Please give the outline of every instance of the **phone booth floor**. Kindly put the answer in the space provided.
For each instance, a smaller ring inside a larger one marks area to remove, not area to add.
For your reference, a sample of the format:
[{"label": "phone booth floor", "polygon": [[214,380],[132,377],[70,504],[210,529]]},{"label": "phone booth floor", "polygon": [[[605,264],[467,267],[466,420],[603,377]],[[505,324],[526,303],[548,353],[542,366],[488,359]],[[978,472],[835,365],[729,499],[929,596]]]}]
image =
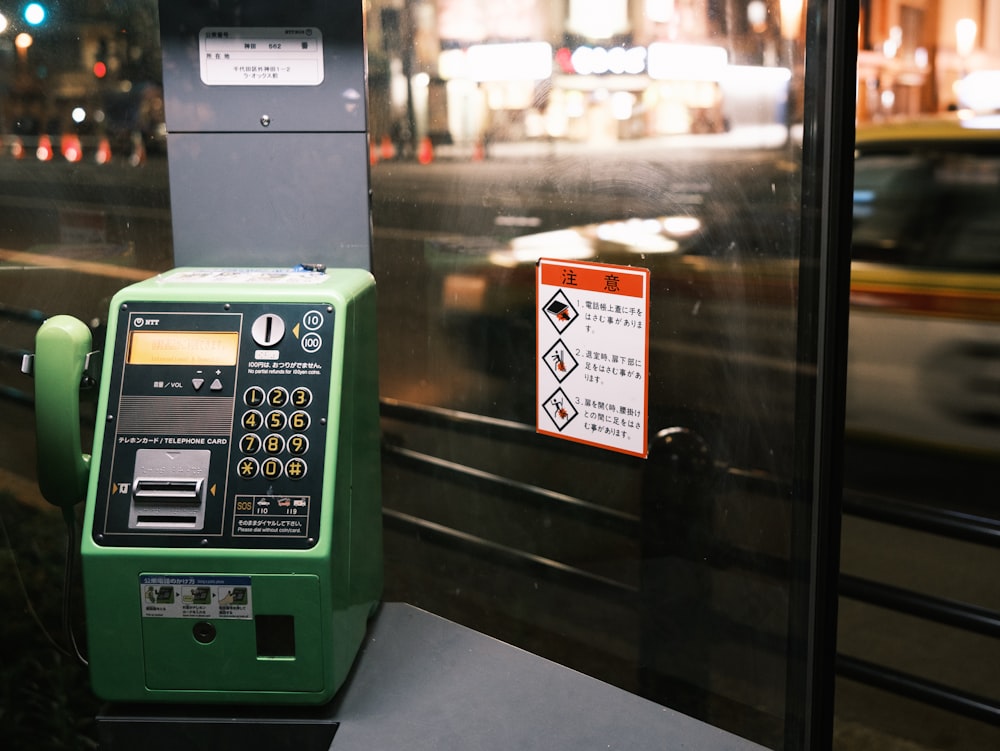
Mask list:
[{"label": "phone booth floor", "polygon": [[369,630],[352,671],[336,698],[321,708],[201,707],[150,705],[109,706],[98,719],[102,751],[142,748],[146,751],[171,751],[181,747],[194,751],[223,748],[311,751],[362,751],[404,749],[408,751],[491,750],[552,751],[562,749],[700,749],[704,751],[759,751],[761,746],[404,603],[385,603],[369,623]]}]

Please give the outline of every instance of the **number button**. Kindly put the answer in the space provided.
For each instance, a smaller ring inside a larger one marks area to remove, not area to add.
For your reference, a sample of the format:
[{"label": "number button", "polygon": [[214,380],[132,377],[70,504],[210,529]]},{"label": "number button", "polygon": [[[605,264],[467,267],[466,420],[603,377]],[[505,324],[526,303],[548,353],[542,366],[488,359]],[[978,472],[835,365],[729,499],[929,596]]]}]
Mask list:
[{"label": "number button", "polygon": [[258,462],[252,458],[242,458],[238,464],[238,473],[241,478],[246,479],[251,479],[257,475],[259,468]]},{"label": "number button", "polygon": [[256,385],[247,389],[244,393],[243,398],[245,405],[253,407],[259,406],[263,403],[265,396],[264,390]]},{"label": "number button", "polygon": [[278,459],[272,458],[267,458],[261,466],[261,472],[266,479],[273,480],[281,476],[282,472],[282,464]]},{"label": "number button", "polygon": [[306,453],[309,445],[308,440],[304,435],[296,434],[289,437],[287,444],[289,452],[296,455],[301,455]]},{"label": "number button", "polygon": [[291,397],[292,405],[297,408],[303,408],[308,407],[312,400],[312,395],[310,389],[303,387],[295,388],[291,393]]},{"label": "number button", "polygon": [[242,416],[242,425],[245,430],[250,431],[255,431],[259,429],[263,420],[261,413],[256,410],[249,410]]},{"label": "number button", "polygon": [[301,479],[306,475],[307,469],[306,463],[303,459],[297,458],[292,458],[285,464],[285,471],[289,478],[293,480]]},{"label": "number button", "polygon": [[279,411],[270,411],[266,418],[266,423],[269,430],[274,431],[280,431],[286,426],[286,417],[284,413]]},{"label": "number button", "polygon": [[299,410],[292,413],[289,418],[289,423],[293,430],[300,432],[306,430],[310,424],[310,418],[308,413],[301,410]]},{"label": "number button", "polygon": [[240,449],[243,454],[254,454],[260,449],[261,441],[257,434],[249,433],[243,436],[240,440]]},{"label": "number button", "polygon": [[288,402],[288,391],[283,387],[278,386],[270,389],[267,395],[268,404],[273,407],[278,408],[282,407]]},{"label": "number button", "polygon": [[269,454],[274,455],[280,453],[284,448],[284,440],[280,435],[270,434],[264,439],[263,444],[265,451]]}]

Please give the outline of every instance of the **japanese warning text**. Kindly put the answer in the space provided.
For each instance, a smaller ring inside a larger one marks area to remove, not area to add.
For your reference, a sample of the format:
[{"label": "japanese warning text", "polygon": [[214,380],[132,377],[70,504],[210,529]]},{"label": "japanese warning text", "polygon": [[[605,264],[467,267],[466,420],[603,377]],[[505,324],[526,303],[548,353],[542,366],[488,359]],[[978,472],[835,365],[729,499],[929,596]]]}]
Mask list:
[{"label": "japanese warning text", "polygon": [[647,455],[648,340],[649,270],[615,265],[541,259],[537,268],[536,376],[537,432],[639,456]]}]

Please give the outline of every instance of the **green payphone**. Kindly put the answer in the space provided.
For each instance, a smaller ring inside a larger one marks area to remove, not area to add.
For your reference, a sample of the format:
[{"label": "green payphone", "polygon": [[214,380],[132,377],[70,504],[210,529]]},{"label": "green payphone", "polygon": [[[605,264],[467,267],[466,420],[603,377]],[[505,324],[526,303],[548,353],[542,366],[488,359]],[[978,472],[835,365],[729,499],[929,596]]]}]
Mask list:
[{"label": "green payphone", "polygon": [[72,317],[54,316],[37,333],[35,363],[41,486],[48,499],[66,508],[86,493],[82,554],[90,668],[94,692],[109,701],[203,702],[317,704],[329,700],[345,678],[381,593],[381,517],[374,281],[368,271],[349,269],[180,268],[128,287],[112,299],[103,361],[92,459],[79,452],[78,387],[90,346],[90,329]]}]

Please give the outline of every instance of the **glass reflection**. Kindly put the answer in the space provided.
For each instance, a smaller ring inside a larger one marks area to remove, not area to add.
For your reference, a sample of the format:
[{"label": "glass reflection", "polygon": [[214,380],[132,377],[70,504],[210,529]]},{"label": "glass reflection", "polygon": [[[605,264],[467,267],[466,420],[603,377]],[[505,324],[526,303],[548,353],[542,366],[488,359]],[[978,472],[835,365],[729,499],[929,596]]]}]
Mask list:
[{"label": "glass reflection", "polygon": [[[417,2],[368,14],[375,275],[379,281],[384,410],[388,596],[419,605],[776,748],[801,708],[786,699],[791,610],[789,580],[794,497],[787,484],[796,469],[798,378],[802,60],[801,3],[783,33],[779,9],[740,19],[715,7],[663,3],[549,3],[524,0],[517,15],[488,2]],[[541,258],[640,266],[651,270],[648,386],[653,453],[644,461],[536,435],[535,264]]]},{"label": "glass reflection", "polygon": [[[801,7],[732,14],[724,3],[415,0],[368,3],[369,87],[375,274],[379,284],[381,378],[384,409],[387,597],[411,602],[778,749],[802,709],[788,698],[792,599],[790,588],[794,494],[789,486],[803,429],[797,422],[798,379],[813,363],[799,363],[800,301],[817,293],[799,289],[803,62]],[[21,383],[4,408],[12,426],[31,425],[30,403],[14,364],[43,316],[62,311],[93,322],[98,335],[114,290],[172,264],[156,3],[138,3],[59,3],[30,31],[13,18],[0,43],[0,73],[6,94],[0,114],[0,296],[5,347],[4,383]],[[534,268],[539,257],[642,266],[652,271],[648,417],[655,438],[652,458],[642,460],[535,436]],[[29,427],[3,433],[4,472],[30,477],[36,462]]]}]

